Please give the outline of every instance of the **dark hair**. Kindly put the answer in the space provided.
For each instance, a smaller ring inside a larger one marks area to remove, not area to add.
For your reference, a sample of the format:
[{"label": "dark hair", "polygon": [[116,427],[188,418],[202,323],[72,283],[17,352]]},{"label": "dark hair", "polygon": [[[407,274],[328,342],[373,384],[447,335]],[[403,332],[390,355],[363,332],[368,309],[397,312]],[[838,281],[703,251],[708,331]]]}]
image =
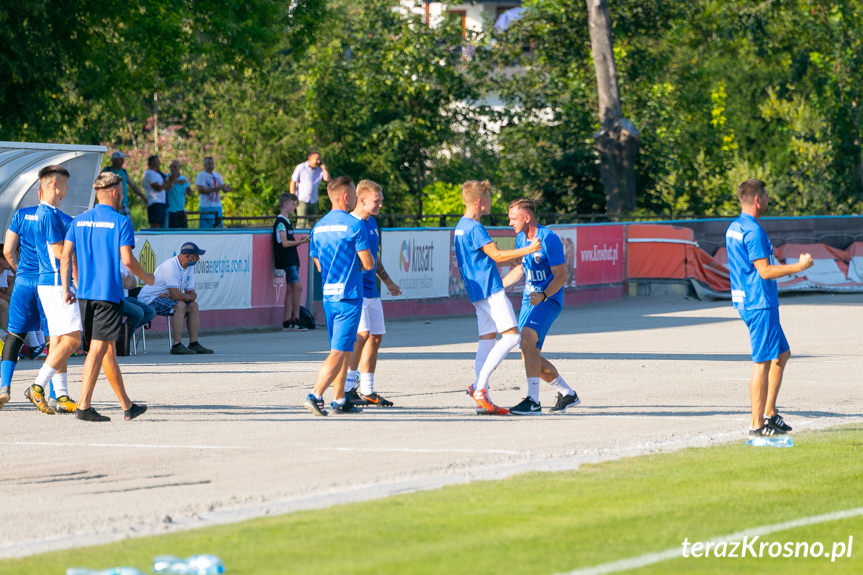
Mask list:
[{"label": "dark hair", "polygon": [[340,176],[331,180],[327,184],[326,188],[328,195],[336,193],[343,188],[350,186],[354,184],[353,180],[348,176]]},{"label": "dark hair", "polygon": [[766,192],[766,185],[764,181],[757,179],[748,179],[738,185],[737,192],[738,198],[741,204],[750,205],[753,203],[756,197]]},{"label": "dark hair", "polygon": [[527,198],[519,198],[510,202],[508,206],[508,210],[510,209],[517,208],[521,210],[529,211],[531,214],[535,215],[535,201],[531,199]]},{"label": "dark hair", "polygon": [[307,158],[315,154],[320,156],[320,152],[316,149],[313,148],[309,150],[307,154]]},{"label": "dark hair", "polygon": [[281,193],[278,198],[278,204],[280,209],[288,201],[298,201],[298,197],[294,194],[290,193]]},{"label": "dark hair", "polygon": [[66,168],[60,165],[48,165],[39,170],[38,177],[40,180],[47,177],[54,175],[60,175],[69,178],[70,174]]},{"label": "dark hair", "polygon": [[150,155],[147,160],[147,164],[148,166],[154,162],[155,160],[159,159],[159,156],[155,154],[154,155]]}]

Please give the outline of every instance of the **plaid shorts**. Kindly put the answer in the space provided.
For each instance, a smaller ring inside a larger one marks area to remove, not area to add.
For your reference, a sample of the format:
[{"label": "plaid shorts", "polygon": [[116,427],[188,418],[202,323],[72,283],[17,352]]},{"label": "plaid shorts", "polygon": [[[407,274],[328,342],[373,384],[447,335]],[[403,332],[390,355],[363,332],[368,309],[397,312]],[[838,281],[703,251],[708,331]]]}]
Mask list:
[{"label": "plaid shorts", "polygon": [[148,304],[155,309],[156,314],[165,316],[174,314],[174,309],[176,305],[177,301],[170,298],[160,297],[159,296]]}]

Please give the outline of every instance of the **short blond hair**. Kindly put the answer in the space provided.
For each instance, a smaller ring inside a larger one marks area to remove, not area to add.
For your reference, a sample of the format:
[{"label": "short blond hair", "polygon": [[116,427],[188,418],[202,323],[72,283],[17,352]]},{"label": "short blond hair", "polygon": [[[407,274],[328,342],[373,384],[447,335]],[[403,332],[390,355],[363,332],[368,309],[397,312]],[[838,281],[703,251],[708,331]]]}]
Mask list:
[{"label": "short blond hair", "polygon": [[356,187],[357,196],[359,197],[369,193],[380,193],[382,190],[381,186],[375,182],[370,180],[361,180]]},{"label": "short blond hair", "polygon": [[462,199],[466,205],[470,205],[474,203],[486,193],[489,193],[491,186],[490,182],[487,180],[480,181],[474,180],[469,180],[462,185]]},{"label": "short blond hair", "polygon": [[510,202],[508,206],[508,210],[515,208],[519,210],[526,211],[530,213],[535,216],[536,212],[536,207],[535,201],[529,198],[519,198]]}]

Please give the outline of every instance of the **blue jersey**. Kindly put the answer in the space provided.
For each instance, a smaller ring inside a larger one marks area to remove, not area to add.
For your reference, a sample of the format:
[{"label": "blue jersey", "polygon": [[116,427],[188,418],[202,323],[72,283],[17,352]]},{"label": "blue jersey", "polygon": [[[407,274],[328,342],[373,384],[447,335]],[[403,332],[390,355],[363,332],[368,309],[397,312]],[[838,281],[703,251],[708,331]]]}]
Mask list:
[{"label": "blue jersey", "polygon": [[35,236],[39,263],[39,285],[61,285],[59,259],[55,255],[51,246],[56,243],[64,241],[67,229],[72,218],[54,206],[43,202],[37,208],[36,214],[38,218]]},{"label": "blue jersey", "polygon": [[376,220],[371,216],[366,220],[364,220],[369,248],[376,264],[372,270],[363,270],[363,295],[367,298],[380,298],[380,292],[377,285],[377,270],[380,241],[379,229]]},{"label": "blue jersey", "polygon": [[779,305],[776,280],[763,280],[753,264],[757,260],[766,258],[771,266],[777,264],[772,245],[766,233],[755,218],[747,214],[742,214],[730,224],[726,232],[726,245],[728,256],[732,301],[734,307],[743,310],[771,308]]},{"label": "blue jersey", "polygon": [[130,219],[115,211],[113,207],[98,203],[94,208],[83,213],[73,219],[69,227],[65,240],[74,243],[78,269],[78,280],[77,297],[81,299],[97,300],[120,303],[124,300],[123,278],[120,270],[122,265],[119,249],[123,246],[134,247],[134,233]]},{"label": "blue jersey", "polygon": [[357,252],[369,249],[367,238],[367,229],[363,221],[356,218],[342,210],[332,210],[313,227],[310,248],[310,257],[317,258],[320,263],[323,287],[323,299],[326,303],[363,298],[362,277],[362,267],[357,256]]},{"label": "blue jersey", "polygon": [[[558,265],[565,264],[565,258],[562,243],[558,236],[550,229],[540,225],[535,236],[541,240],[541,250],[537,252],[522,257],[522,264],[525,275],[525,281],[522,306],[529,303],[531,293],[544,291],[553,279],[551,268]],[[530,242],[526,239],[526,234],[523,232],[516,235],[516,249],[525,248]],[[555,301],[562,307],[564,290],[562,288],[553,295],[548,296],[548,300]]]},{"label": "blue jersey", "polygon": [[484,253],[483,247],[493,241],[484,227],[480,222],[463,216],[459,222],[454,233],[455,251],[459,269],[468,296],[471,302],[480,301],[503,289],[503,285],[499,271],[495,262]]},{"label": "blue jersey", "polygon": [[39,261],[36,240],[36,231],[38,220],[36,213],[38,205],[19,209],[15,212],[8,229],[19,236],[19,251],[18,266],[16,272],[18,276],[28,276],[39,277]]}]

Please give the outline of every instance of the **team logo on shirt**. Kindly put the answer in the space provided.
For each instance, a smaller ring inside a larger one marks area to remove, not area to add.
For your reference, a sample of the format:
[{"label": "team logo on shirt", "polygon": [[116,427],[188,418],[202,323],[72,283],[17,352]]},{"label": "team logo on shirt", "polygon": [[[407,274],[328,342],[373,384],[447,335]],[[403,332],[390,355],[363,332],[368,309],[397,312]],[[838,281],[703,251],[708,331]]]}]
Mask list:
[{"label": "team logo on shirt", "polygon": [[542,257],[540,252],[536,252],[533,256],[534,262],[537,264],[541,263]]}]

